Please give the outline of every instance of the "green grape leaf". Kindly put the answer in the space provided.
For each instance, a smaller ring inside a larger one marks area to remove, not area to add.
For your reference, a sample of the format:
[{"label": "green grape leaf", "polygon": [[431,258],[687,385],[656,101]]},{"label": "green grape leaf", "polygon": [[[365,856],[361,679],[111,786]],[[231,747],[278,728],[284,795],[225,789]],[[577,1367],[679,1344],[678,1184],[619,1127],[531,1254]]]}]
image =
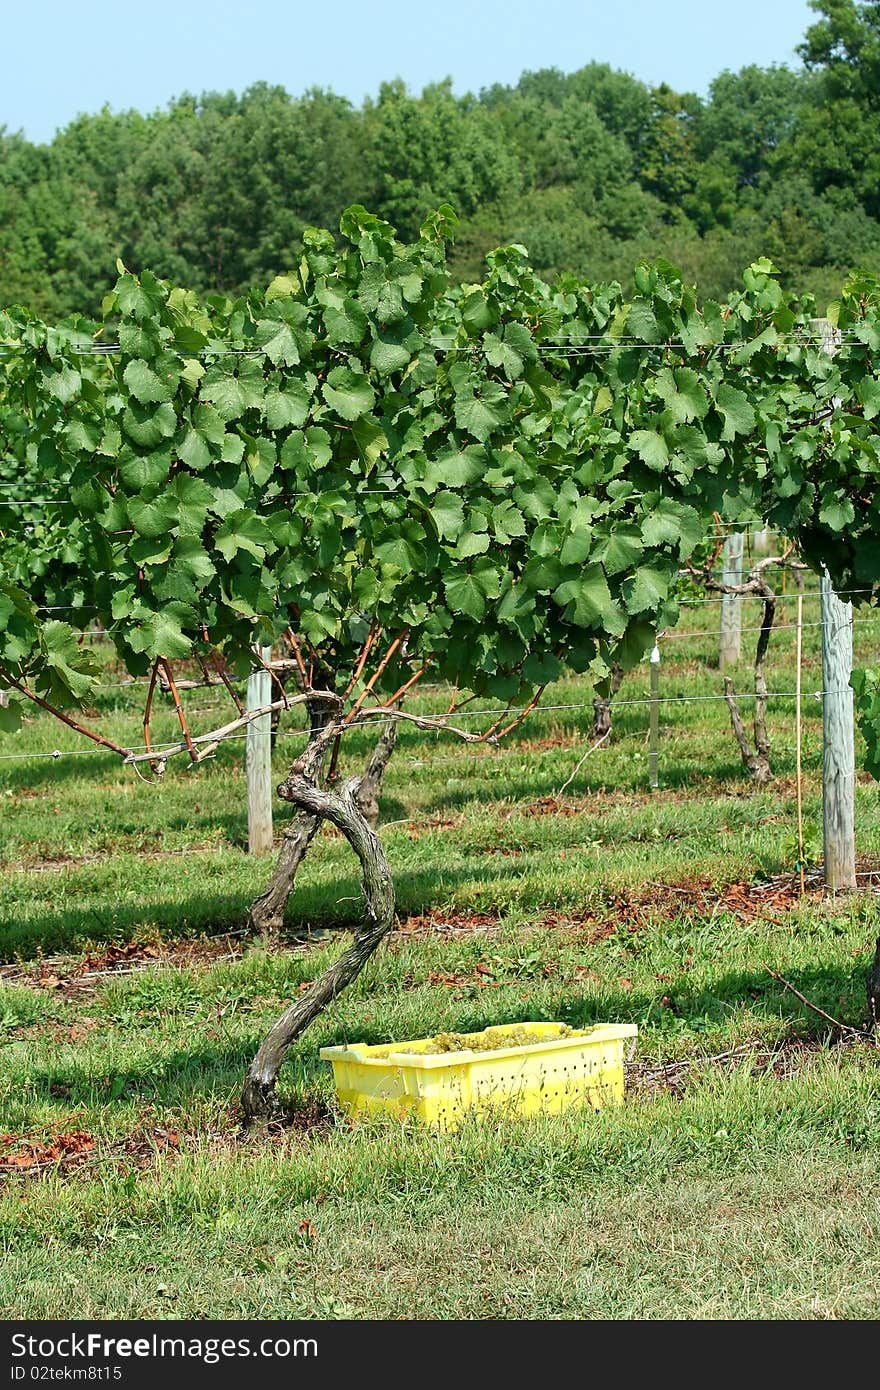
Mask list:
[{"label": "green grape leaf", "polygon": [[194,604],[216,573],[216,569],[198,537],[191,535],[183,535],[175,542],[171,559],[153,585],[153,592],[161,599],[181,600],[189,604]]},{"label": "green grape leaf", "polygon": [[644,543],[639,533],[634,528],[616,527],[611,534],[595,545],[594,552],[595,558],[601,562],[605,573],[610,577],[632,569],[638,562],[644,553]]},{"label": "green grape leaf", "polygon": [[624,599],[627,611],[634,615],[655,610],[668,596],[669,574],[655,566],[645,565],[636,569],[631,577],[624,583]]},{"label": "green grape leaf", "polygon": [[123,380],[136,400],[143,405],[156,404],[170,401],[173,393],[169,387],[160,379],[147,362],[141,359],[135,359],[128,363],[123,374]]},{"label": "green grape leaf", "polygon": [[663,435],[656,431],[644,430],[636,430],[630,437],[630,444],[637,452],[647,467],[655,471],[662,471],[667,467],[669,460],[669,453],[667,444]]},{"label": "green grape leaf", "polygon": [[684,424],[704,417],[707,412],[709,404],[708,397],[696,372],[688,368],[680,368],[673,370],[666,368],[658,372],[654,387],[677,424]]},{"label": "green grape leaf", "polygon": [[202,480],[183,473],[177,473],[165,494],[167,500],[176,502],[177,520],[180,531],[190,533],[200,533],[207,518],[209,508],[214,500],[214,489]]},{"label": "green grape leaf", "polygon": [[146,500],[141,496],[137,495],[127,498],[127,508],[129,519],[138,535],[151,539],[163,536],[176,521],[176,509],[170,500],[161,498],[153,501]]},{"label": "green grape leaf", "polygon": [[553,591],[553,598],[557,604],[565,607],[567,617],[578,627],[600,626],[617,613],[603,569],[597,564],[587,565],[577,576],[566,579]]},{"label": "green grape leaf", "polygon": [[505,418],[505,394],[502,388],[492,389],[488,386],[482,396],[470,395],[463,395],[456,397],[454,409],[456,423],[460,429],[481,442],[485,442],[493,431],[501,425]]},{"label": "green grape leaf", "polygon": [[271,431],[278,431],[290,427],[300,428],[305,424],[310,412],[312,396],[306,383],[300,380],[287,382],[283,390],[270,390],[264,398],[264,408],[267,425]]},{"label": "green grape leaf", "polygon": [[444,589],[452,612],[462,614],[476,620],[482,619],[487,610],[487,600],[498,597],[500,593],[500,577],[497,570],[489,559],[476,560],[471,570],[459,570],[448,574],[444,580]]},{"label": "green grape leaf", "polygon": [[192,650],[192,642],[183,631],[184,625],[193,621],[193,611],[186,605],[172,601],[158,611],[152,613],[129,630],[129,643],[134,651],[143,653],[152,660],[160,656],[170,660],[185,658]]},{"label": "green grape leaf", "polygon": [[258,323],[255,339],[257,346],[262,347],[270,361],[277,366],[281,364],[292,367],[298,365],[301,359],[299,345],[289,324],[264,320]]},{"label": "green grape leaf", "polygon": [[143,406],[136,402],[130,400],[122,419],[122,430],[136,445],[152,450],[164,440],[173,437],[177,424],[177,417],[172,405],[168,401],[157,406]]},{"label": "green grape leaf", "polygon": [[715,401],[716,408],[725,420],[721,438],[726,441],[732,441],[737,434],[749,434],[755,427],[755,413],[744,392],[723,382],[719,388]]},{"label": "green grape leaf", "polygon": [[340,366],[331,370],[322,388],[322,394],[329,407],[345,421],[354,421],[371,410],[375,402],[375,394],[367,378],[345,367]]},{"label": "green grape leaf", "polygon": [[859,400],[863,407],[865,419],[870,420],[876,417],[880,411],[880,379],[873,376],[866,376],[856,385],[856,392]]},{"label": "green grape leaf", "polygon": [[189,429],[178,449],[178,455],[181,461],[196,472],[200,472],[207,468],[211,462],[211,453],[204,439],[193,429]]},{"label": "green grape leaf", "polygon": [[244,551],[261,560],[265,557],[267,549],[273,548],[270,534],[264,520],[248,509],[239,509],[226,517],[215,535],[214,543],[218,551],[230,562],[239,551]]},{"label": "green grape leaf", "polygon": [[146,489],[160,487],[167,479],[170,472],[172,459],[170,453],[163,450],[139,455],[128,449],[119,454],[119,471],[126,488],[135,492],[140,492]]},{"label": "green grape leaf", "polygon": [[464,507],[461,498],[448,491],[442,491],[435,494],[431,502],[430,513],[441,538],[452,541],[457,539],[464,525]]}]

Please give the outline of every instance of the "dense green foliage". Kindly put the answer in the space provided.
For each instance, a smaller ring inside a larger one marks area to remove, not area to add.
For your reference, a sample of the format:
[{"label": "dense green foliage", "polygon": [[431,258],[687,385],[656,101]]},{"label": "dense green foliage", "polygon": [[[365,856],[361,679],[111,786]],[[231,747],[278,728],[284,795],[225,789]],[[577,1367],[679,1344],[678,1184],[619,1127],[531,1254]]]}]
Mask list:
[{"label": "dense green foliage", "polygon": [[447,83],[411,95],[400,82],[389,82],[359,109],[329,92],[313,90],[294,98],[282,88],[259,84],[245,92],[182,97],[165,111],[80,116],[47,146],[34,146],[15,133],[0,134],[0,304],[26,303],[53,319],[73,311],[97,314],[117,258],[201,293],[217,290],[235,296],[299,262],[307,225],[337,226],[343,208],[360,201],[413,238],[429,210],[448,200],[462,218],[451,268],[464,280],[483,278],[485,252],[501,243],[526,243],[542,276],[570,269],[582,278],[628,280],[637,261],[663,253],[708,295],[721,297],[736,287],[742,265],[767,255],[780,266],[785,286],[816,294],[821,309],[838,293],[848,266],[880,271],[880,122],[877,93],[880,9],[848,0],[817,0],[818,20],[806,33],[802,69],[752,67],[718,76],[706,100],[646,84],[597,62],[566,75],[554,69],[525,74],[515,86],[492,85],[476,96],[456,97]]},{"label": "dense green foliage", "polygon": [[3,445],[46,507],[42,533],[0,489],[0,526],[12,540],[0,564],[3,610],[0,673],[51,696],[83,700],[89,664],[71,629],[34,611],[72,583],[70,558],[89,612],[108,629],[129,672],[216,649],[246,666],[252,646],[295,627],[323,671],[349,672],[371,631],[398,637],[375,692],[393,692],[419,661],[465,688],[511,701],[525,699],[569,668],[603,677],[612,659],[630,665],[676,615],[675,579],[717,513],[730,519],[765,518],[798,541],[813,564],[826,563],[839,587],[873,585],[879,577],[875,352],[880,346],[880,298],[875,280],[854,276],[835,312],[844,340],[833,359],[765,260],[752,266],[728,303],[699,302],[670,264],[636,267],[634,297],[566,275],[552,286],[535,275],[521,247],[493,251],[484,284],[451,289],[443,259],[452,213],[441,208],[407,246],[375,215],[355,206],[343,216],[341,248],[327,232],[307,232],[299,267],[245,298],[201,300],[151,275],[122,272],[104,306],[103,349],[77,324],[54,330],[20,310],[0,316],[4,357]]},{"label": "dense green foliage", "polygon": [[855,705],[861,730],[866,744],[864,762],[867,769],[875,778],[880,779],[880,670],[875,666],[854,669],[851,682],[855,692]]}]

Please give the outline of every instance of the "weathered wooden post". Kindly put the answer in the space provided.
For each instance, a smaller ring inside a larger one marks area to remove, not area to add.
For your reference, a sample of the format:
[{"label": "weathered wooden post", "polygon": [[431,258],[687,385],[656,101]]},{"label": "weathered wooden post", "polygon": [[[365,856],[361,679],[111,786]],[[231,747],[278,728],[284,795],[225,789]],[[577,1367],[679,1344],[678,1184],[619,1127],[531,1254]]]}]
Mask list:
[{"label": "weathered wooden post", "polygon": [[[271,772],[271,715],[267,713],[251,721],[247,726],[245,751],[248,817],[248,852],[257,856],[273,849],[272,781]],[[271,675],[265,668],[255,668],[248,679],[246,703],[248,711],[262,708],[271,703]],[[271,661],[272,647],[263,647],[260,651],[262,661],[267,664]]]},{"label": "weathered wooden post", "polygon": [[[741,653],[741,621],[742,599],[740,595],[724,593],[721,598],[719,664],[719,669],[724,670],[737,663]],[[744,539],[743,533],[731,533],[726,538],[723,549],[722,584],[738,587],[742,582]]]},{"label": "weathered wooden post", "polygon": [[[842,603],[834,592],[828,573],[824,570],[820,582],[823,694],[823,834],[825,883],[833,889],[852,889],[856,887],[854,808],[855,774],[853,693],[850,686],[853,656],[853,615],[851,603]],[[826,318],[811,321],[821,334],[823,349],[833,356],[837,349],[840,334]]]},{"label": "weathered wooden post", "polygon": [[656,640],[650,655],[650,696],[649,725],[649,784],[652,789],[657,789],[659,785],[658,763],[659,747],[659,683],[660,649]]},{"label": "weathered wooden post", "polygon": [[835,890],[856,888],[854,810],[855,773],[853,693],[849,683],[852,669],[853,651],[852,604],[841,602],[834,592],[828,575],[825,571],[821,577],[822,664],[823,686],[823,821],[825,883]]}]

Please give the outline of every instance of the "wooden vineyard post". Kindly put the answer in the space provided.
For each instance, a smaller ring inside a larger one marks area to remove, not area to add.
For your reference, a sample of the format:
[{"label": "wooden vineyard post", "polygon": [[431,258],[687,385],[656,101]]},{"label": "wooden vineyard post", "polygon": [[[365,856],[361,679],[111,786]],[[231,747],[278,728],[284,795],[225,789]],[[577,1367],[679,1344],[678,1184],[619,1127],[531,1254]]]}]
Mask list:
[{"label": "wooden vineyard post", "polygon": [[[721,599],[719,669],[724,670],[737,663],[741,653],[741,618],[742,600],[740,595],[724,593]],[[742,573],[744,538],[742,533],[727,535],[723,549],[722,584],[736,586],[742,584]]]},{"label": "wooden vineyard post", "polygon": [[[247,726],[245,757],[246,769],[249,853],[257,855],[270,851],[273,847],[272,781],[271,770],[271,715],[267,714],[251,721]],[[255,668],[250,675],[247,687],[247,710],[258,709],[271,703],[271,676],[267,669]],[[271,660],[271,647],[263,647],[260,651],[261,659],[268,664]]]},{"label": "wooden vineyard post", "polygon": [[853,655],[852,604],[839,601],[826,570],[821,577],[822,663],[823,693],[823,826],[825,883],[833,889],[852,889],[856,888],[854,809],[855,772],[854,755],[854,715],[853,692],[849,685]]},{"label": "wooden vineyard post", "polygon": [[660,650],[656,640],[650,655],[650,697],[649,720],[649,784],[652,789],[657,789],[659,785],[658,763],[659,745],[659,682]]},{"label": "wooden vineyard post", "polygon": [[[856,888],[854,809],[855,773],[853,693],[850,684],[853,656],[853,613],[851,604],[841,602],[834,591],[827,571],[823,571],[820,582],[821,610],[823,701],[823,825],[824,871],[826,885],[834,889],[852,889]],[[811,320],[821,334],[823,349],[832,355],[838,350],[839,334],[828,318]],[[834,398],[834,406],[840,405],[839,398]]]}]

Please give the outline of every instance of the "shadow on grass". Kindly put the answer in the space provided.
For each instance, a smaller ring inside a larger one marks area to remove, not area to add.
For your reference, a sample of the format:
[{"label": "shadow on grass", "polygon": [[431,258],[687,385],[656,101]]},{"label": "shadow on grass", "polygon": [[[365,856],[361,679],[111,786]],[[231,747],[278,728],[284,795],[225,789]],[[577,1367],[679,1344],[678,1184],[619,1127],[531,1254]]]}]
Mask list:
[{"label": "shadow on grass", "polygon": [[[696,1040],[702,1032],[728,1021],[741,1005],[764,1018],[784,1019],[799,1036],[822,1037],[836,1030],[789,992],[766,971],[731,971],[700,987],[691,986],[686,975],[651,992],[621,990],[610,979],[607,987],[594,981],[589,994],[578,995],[576,986],[569,986],[548,1002],[544,993],[540,1009],[530,1009],[527,1001],[511,1007],[503,1000],[493,1007],[493,995],[482,991],[478,997],[461,1002],[455,1025],[457,1031],[478,1031],[490,1025],[533,1021],[559,1021],[575,1028],[586,1028],[598,1023],[631,1023],[675,1036]],[[861,1027],[866,1013],[865,983],[874,948],[859,961],[819,964],[788,970],[785,979],[815,1004],[850,1027]],[[376,1028],[361,1024],[340,1034],[334,1041],[374,1043],[389,1041]]]},{"label": "shadow on grass", "polygon": [[26,960],[49,954],[78,953],[95,945],[111,943],[120,944],[139,938],[147,929],[169,939],[184,939],[204,934],[213,935],[241,926],[247,920],[248,895],[233,894],[225,901],[218,901],[217,892],[175,901],[147,900],[138,904],[119,908],[62,906],[56,911],[42,913],[25,922],[8,922],[3,925],[0,958],[4,961]]},{"label": "shadow on grass", "polygon": [[[15,793],[56,786],[75,781],[92,781],[105,789],[111,774],[119,785],[129,783],[133,775],[131,768],[126,768],[118,755],[88,746],[83,742],[83,747],[72,750],[75,755],[55,759],[44,752],[22,752],[21,761],[12,762],[3,772],[2,785]],[[199,778],[226,776],[242,763],[242,754],[220,749],[211,763],[201,766]],[[182,781],[187,766],[181,758],[179,762],[179,774],[169,773]],[[14,741],[9,742],[9,752],[15,752]],[[80,751],[89,756],[80,756]]]},{"label": "shadow on grass", "polygon": [[[500,761],[496,767],[484,768],[485,759],[468,770],[463,769],[454,787],[439,791],[420,806],[412,818],[417,821],[420,816],[449,809],[460,809],[486,802],[486,783],[492,779],[494,797],[526,804],[557,790],[562,776],[560,770],[524,777],[511,776]],[[717,763],[713,768],[695,773],[693,766],[674,767],[667,764],[661,768],[660,797],[664,791],[687,791],[691,800],[707,794],[732,797],[755,796],[762,792],[774,794],[774,782],[761,789],[755,788],[744,775],[741,761]],[[581,769],[568,791],[569,798],[580,798],[614,792],[632,797],[644,796],[646,802],[657,796],[649,786],[646,760],[643,781],[623,786],[617,777],[611,786],[598,765],[592,772]],[[786,777],[790,770],[786,762],[775,769],[777,777]],[[467,779],[473,781],[473,790],[460,784]],[[569,750],[576,762],[578,748]]]},{"label": "shadow on grass", "polygon": [[[100,1078],[74,1063],[60,1063],[28,1078],[38,1101],[95,1108],[144,1101],[160,1104],[182,1104],[195,1097],[234,1101],[247,1068],[264,1034],[256,1028],[252,1035],[222,1047],[208,1042],[180,1049],[156,1062],[130,1066]],[[830,1027],[796,1000],[766,973],[730,972],[702,989],[671,985],[678,1031],[698,1039],[701,1026],[728,1018],[732,1009],[743,1003],[763,1017],[787,1020],[791,1037],[818,1040],[828,1037]],[[541,1009],[494,1007],[488,995],[463,1004],[455,1023],[459,1031],[476,1031],[492,1024],[546,1020],[563,1021],[577,1028],[600,1022],[632,1022],[643,1026],[648,1018],[656,1025],[657,996],[600,988],[592,995],[578,1000],[569,993]],[[839,966],[819,964],[790,972],[790,982],[821,1007],[844,1009],[844,1020],[856,1025],[861,1021],[862,983]],[[328,1073],[308,1030],[292,1051],[281,1075],[281,1093],[302,1094]],[[381,1028],[361,1025],[323,1034],[321,1043],[390,1042]]]},{"label": "shadow on grass", "polygon": [[192,1097],[213,1098],[227,1104],[239,1091],[246,1070],[260,1041],[255,1038],[252,1045],[246,1041],[221,1048],[209,1043],[166,1054],[156,1063],[113,1068],[112,1073],[102,1077],[74,1062],[60,1063],[30,1077],[30,1086],[36,1099],[41,1102],[69,1106],[95,1108],[130,1105],[133,1100],[162,1104],[184,1103]]},{"label": "shadow on grass", "polygon": [[[0,961],[28,960],[42,955],[77,954],[99,944],[119,944],[157,934],[167,942],[214,935],[246,927],[251,903],[269,877],[269,865],[255,884],[226,891],[216,882],[186,896],[159,896],[162,884],[145,884],[141,900],[114,907],[108,900],[108,887],[74,885],[79,898],[93,892],[99,903],[88,905],[66,896],[63,876],[58,874],[58,891],[51,910],[35,912],[26,919],[0,922]],[[421,867],[392,869],[399,916],[446,911],[456,888],[484,883],[499,886],[498,921],[520,911],[531,920],[548,910],[558,919],[558,907],[537,896],[524,910],[506,903],[500,885],[522,882],[523,870],[515,859],[496,854],[487,855],[479,846],[458,868],[438,857]],[[285,917],[285,934],[299,934],[314,929],[351,929],[358,924],[361,899],[360,881],[353,867],[331,881],[309,882],[307,872],[298,880]],[[599,912],[612,904],[618,912],[628,892],[637,893],[618,880],[603,883],[599,877],[586,891],[577,906]],[[678,916],[689,919],[696,906],[684,897],[679,911],[663,908],[664,921]],[[627,836],[616,842],[653,845],[651,837]],[[762,872],[783,872],[785,863],[768,860]],[[199,867],[196,859],[191,882],[198,882]],[[26,901],[27,887],[22,879],[22,903]],[[683,838],[678,835],[666,835],[664,842]],[[191,881],[176,879],[184,890]]]},{"label": "shadow on grass", "polygon": [[[170,940],[217,934],[246,925],[249,906],[260,885],[249,891],[229,892],[224,898],[216,888],[184,898],[170,899],[150,897],[146,888],[143,901],[114,908],[106,904],[106,889],[100,889],[102,906],[77,906],[74,901],[65,901],[61,882],[58,908],[35,915],[27,922],[4,922],[0,942],[0,960],[26,959],[50,953],[78,952],[94,944],[124,942],[137,938],[147,928]],[[341,875],[332,883],[298,883],[286,916],[286,932],[300,932],[313,928],[351,928],[357,924],[361,884],[353,873]],[[452,889],[477,878],[476,866],[466,865],[456,872],[448,867],[405,870],[394,874],[399,913],[418,913],[434,906],[441,880],[444,896]],[[518,879],[522,875],[514,864],[491,857],[485,866],[487,880]]]}]

